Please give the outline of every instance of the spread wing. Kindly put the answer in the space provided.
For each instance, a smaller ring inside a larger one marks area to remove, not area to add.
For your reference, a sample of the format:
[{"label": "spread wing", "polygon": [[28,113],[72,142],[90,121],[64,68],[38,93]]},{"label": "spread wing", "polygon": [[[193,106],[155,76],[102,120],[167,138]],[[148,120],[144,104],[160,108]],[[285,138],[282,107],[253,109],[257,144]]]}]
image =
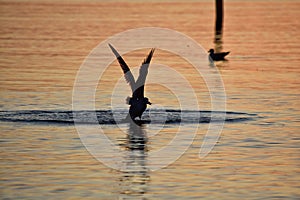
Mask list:
[{"label": "spread wing", "polygon": [[148,73],[148,71],[149,65],[153,55],[155,49],[153,47],[149,53],[145,60],[143,62],[140,68],[139,72],[139,76],[136,82],[136,87],[138,88],[134,91],[133,96],[133,97],[142,98],[144,97],[144,88],[146,77]]},{"label": "spread wing", "polygon": [[112,51],[116,57],[123,71],[125,79],[130,86],[131,86],[132,92],[136,91],[135,90],[135,80],[127,64],[126,64],[124,60],[116,50],[111,44],[108,44]]}]

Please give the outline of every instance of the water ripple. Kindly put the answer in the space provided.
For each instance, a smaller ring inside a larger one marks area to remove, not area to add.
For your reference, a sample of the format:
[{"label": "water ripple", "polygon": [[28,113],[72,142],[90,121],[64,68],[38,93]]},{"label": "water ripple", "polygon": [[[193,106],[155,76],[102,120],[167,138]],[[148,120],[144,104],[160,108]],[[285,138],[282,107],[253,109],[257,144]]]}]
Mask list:
[{"label": "water ripple", "polygon": [[[37,110],[22,110],[20,111],[0,111],[0,121],[19,122],[33,123],[38,124],[42,123],[55,124],[63,124],[67,125],[76,123],[77,124],[108,124],[125,123],[124,119],[125,119],[129,111],[123,110],[114,111],[108,110],[86,111],[66,111],[58,110],[60,111]],[[150,123],[165,124],[171,124],[186,123],[190,124],[205,123],[216,123],[224,121],[227,122],[240,122],[252,120],[258,115],[240,112],[207,111],[178,110],[167,109],[169,110],[147,110],[144,114],[142,118],[141,122],[146,124]],[[95,113],[97,117],[97,123],[95,120]]]}]

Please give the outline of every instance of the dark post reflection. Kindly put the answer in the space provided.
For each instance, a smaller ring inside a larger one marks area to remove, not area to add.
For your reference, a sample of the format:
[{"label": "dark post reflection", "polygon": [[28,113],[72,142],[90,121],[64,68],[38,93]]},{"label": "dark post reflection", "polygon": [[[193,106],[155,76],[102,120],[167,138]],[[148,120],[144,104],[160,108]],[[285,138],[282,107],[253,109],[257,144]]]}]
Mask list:
[{"label": "dark post reflection", "polygon": [[124,145],[128,152],[127,157],[123,160],[126,160],[124,171],[120,180],[120,188],[121,186],[120,197],[122,199],[133,199],[138,197],[140,199],[146,199],[145,195],[147,191],[147,184],[151,178],[148,174],[147,163],[146,164],[147,156],[147,143],[148,139],[143,124],[137,124],[132,121],[129,124],[128,134]]}]

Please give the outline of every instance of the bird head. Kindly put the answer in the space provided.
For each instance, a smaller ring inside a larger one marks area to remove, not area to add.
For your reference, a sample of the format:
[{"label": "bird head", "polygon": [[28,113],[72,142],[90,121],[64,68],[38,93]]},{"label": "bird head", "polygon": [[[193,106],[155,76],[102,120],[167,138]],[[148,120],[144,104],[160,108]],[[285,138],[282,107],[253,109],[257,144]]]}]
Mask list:
[{"label": "bird head", "polygon": [[151,105],[152,104],[149,100],[148,98],[144,98],[144,100],[146,103],[147,104]]},{"label": "bird head", "polygon": [[211,49],[207,52],[211,53],[214,53],[214,49]]}]

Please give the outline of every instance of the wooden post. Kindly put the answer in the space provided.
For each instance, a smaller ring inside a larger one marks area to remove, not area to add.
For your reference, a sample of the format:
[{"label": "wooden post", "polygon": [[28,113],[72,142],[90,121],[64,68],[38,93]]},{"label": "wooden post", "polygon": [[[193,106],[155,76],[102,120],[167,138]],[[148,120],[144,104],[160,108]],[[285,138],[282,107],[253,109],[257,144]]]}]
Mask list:
[{"label": "wooden post", "polygon": [[223,20],[223,0],[216,0],[216,20],[215,31],[216,35],[222,34]]},{"label": "wooden post", "polygon": [[222,49],[222,37],[223,19],[223,0],[216,0],[216,13],[215,30],[215,36],[216,52],[221,51]]}]

